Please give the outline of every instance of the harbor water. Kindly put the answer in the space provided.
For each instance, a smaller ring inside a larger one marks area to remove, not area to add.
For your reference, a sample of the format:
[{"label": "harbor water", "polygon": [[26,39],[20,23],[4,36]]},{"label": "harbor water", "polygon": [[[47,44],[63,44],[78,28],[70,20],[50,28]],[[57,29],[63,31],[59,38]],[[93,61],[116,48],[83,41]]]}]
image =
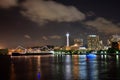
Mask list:
[{"label": "harbor water", "polygon": [[97,57],[96,58],[91,60],[88,59],[87,60],[85,55],[58,55],[60,56],[54,55],[33,55],[35,56],[29,55],[31,56],[13,56],[4,58],[0,58],[0,80],[120,80],[120,57],[118,54],[114,59],[107,59],[107,56],[105,55],[97,55]]}]

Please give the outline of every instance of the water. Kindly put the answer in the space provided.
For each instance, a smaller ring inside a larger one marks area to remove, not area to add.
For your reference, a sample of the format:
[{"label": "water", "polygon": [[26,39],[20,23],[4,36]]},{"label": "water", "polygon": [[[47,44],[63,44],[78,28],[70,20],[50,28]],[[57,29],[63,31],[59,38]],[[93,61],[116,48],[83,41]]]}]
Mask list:
[{"label": "water", "polygon": [[112,59],[108,60],[106,55],[104,56],[102,55],[97,57],[96,59],[92,60],[87,60],[85,56],[86,55],[72,55],[74,56],[68,55],[57,56],[49,55],[44,55],[40,56],[17,56],[11,57],[10,61],[8,58],[0,58],[0,80],[120,80],[120,75],[119,77],[120,71],[120,56],[116,56],[116,57],[113,61]]}]

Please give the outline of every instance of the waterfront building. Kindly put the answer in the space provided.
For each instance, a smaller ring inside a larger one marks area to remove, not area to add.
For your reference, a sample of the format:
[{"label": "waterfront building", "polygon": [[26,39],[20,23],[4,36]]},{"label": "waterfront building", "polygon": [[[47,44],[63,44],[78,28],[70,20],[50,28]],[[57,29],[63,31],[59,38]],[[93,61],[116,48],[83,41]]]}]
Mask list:
[{"label": "waterfront building", "polygon": [[102,40],[100,40],[99,43],[99,50],[104,50],[102,49],[106,50]]},{"label": "waterfront building", "polygon": [[88,35],[88,39],[87,37],[88,43],[88,50],[99,50],[103,47],[100,46],[103,44],[102,41],[99,40],[99,36],[97,35]]},{"label": "waterfront building", "polygon": [[111,48],[120,50],[120,36],[118,35],[112,35],[109,40],[110,41],[109,46],[110,44]]},{"label": "waterfront building", "polygon": [[116,42],[120,41],[120,36],[118,35],[112,35],[110,38],[110,42]]},{"label": "waterfront building", "polygon": [[118,42],[111,42],[111,48],[116,49],[118,49],[119,45],[118,46]]},{"label": "waterfront building", "polygon": [[79,46],[83,46],[83,39],[77,39],[79,38],[75,39],[74,40],[74,46],[75,44]]},{"label": "waterfront building", "polygon": [[74,43],[71,47],[72,50],[79,50],[82,45],[83,47],[83,39],[77,39],[79,38],[75,39],[74,38]]},{"label": "waterfront building", "polygon": [[120,51],[120,39],[118,42],[118,48]]}]

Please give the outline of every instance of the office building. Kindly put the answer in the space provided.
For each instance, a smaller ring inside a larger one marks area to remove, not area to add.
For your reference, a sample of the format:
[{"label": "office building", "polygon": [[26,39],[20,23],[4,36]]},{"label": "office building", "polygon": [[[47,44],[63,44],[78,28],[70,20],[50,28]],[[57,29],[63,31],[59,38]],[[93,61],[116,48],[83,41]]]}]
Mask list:
[{"label": "office building", "polygon": [[[100,50],[101,49],[99,37],[98,35],[88,35],[88,50]],[[102,43],[102,42],[101,41],[101,43]]]}]

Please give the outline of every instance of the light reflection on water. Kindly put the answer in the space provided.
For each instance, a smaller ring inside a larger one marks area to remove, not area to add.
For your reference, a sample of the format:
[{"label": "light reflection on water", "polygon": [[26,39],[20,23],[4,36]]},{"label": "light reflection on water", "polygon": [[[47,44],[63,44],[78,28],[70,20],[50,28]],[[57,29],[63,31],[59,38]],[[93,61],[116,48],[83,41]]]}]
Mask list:
[{"label": "light reflection on water", "polygon": [[104,80],[119,80],[120,78],[119,73],[120,75],[120,57],[118,54],[115,59],[116,60],[108,59],[109,57],[105,55],[98,55],[98,57],[96,59],[92,60],[87,60],[85,56],[86,55],[62,55],[58,56],[48,55],[44,55],[40,56],[16,56],[11,58],[11,63],[9,67],[10,71],[5,71],[8,72],[9,76],[8,80]]}]

